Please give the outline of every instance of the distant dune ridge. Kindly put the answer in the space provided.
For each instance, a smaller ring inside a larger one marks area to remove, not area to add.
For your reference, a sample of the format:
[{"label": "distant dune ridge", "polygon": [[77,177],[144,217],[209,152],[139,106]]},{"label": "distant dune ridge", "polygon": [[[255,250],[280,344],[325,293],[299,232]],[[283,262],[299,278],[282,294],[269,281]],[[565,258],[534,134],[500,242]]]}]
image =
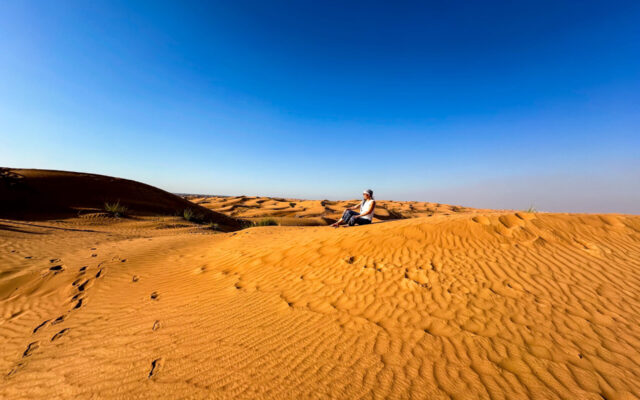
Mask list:
[{"label": "distant dune ridge", "polygon": [[119,202],[128,209],[130,215],[174,215],[189,207],[206,219],[218,223],[222,228],[237,229],[241,226],[239,221],[186,201],[180,197],[149,185],[130,180],[94,174],[48,170],[0,168],[0,217],[24,219],[46,219],[60,217],[76,216],[80,213],[105,212],[105,202]]},{"label": "distant dune ridge", "polygon": [[[93,219],[74,216],[57,220],[0,219],[0,399],[47,398],[251,399],[255,398],[426,399],[640,399],[640,216],[535,213],[462,209],[402,204],[384,206],[403,218],[360,227],[336,229],[325,226],[280,226],[254,227],[226,233],[187,222],[176,216],[139,215],[134,218]],[[287,199],[233,198],[210,207],[238,218],[259,218],[278,214],[277,218],[332,218],[346,203],[297,202],[292,207]],[[126,198],[126,180],[116,193]],[[284,205],[303,215],[286,215]],[[79,175],[53,172],[60,179]],[[85,207],[74,201],[67,208]]]},{"label": "distant dune ridge", "polygon": [[[360,200],[345,200],[341,201],[297,199],[289,198],[244,196],[208,196],[184,195],[185,198],[199,205],[230,216],[247,219],[274,218],[283,225],[324,225],[334,222],[340,218],[345,208],[359,204]],[[436,215],[450,215],[456,213],[468,213],[492,210],[483,210],[460,206],[428,202],[376,200],[374,222],[419,217],[430,217]]]}]

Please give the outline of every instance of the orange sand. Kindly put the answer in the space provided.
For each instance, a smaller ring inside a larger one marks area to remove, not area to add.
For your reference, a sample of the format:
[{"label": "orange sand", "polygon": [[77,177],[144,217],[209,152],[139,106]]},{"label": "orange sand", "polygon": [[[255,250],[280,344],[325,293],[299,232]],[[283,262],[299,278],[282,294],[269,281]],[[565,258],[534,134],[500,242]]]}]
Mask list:
[{"label": "orange sand", "polygon": [[640,399],[640,216],[476,212],[413,218],[342,229],[323,227],[257,227],[225,234],[172,217],[142,216],[126,219],[100,217],[39,221],[0,220],[0,399],[43,398],[235,398],[556,399]]},{"label": "orange sand", "polygon": [[[282,198],[238,196],[232,197],[216,196],[202,197],[189,195],[184,197],[196,204],[232,217],[253,220],[258,220],[265,217],[273,218],[281,225],[326,225],[334,222],[340,218],[345,208],[359,204],[362,199],[342,201],[289,199]],[[374,222],[401,219],[421,217],[429,217],[437,215],[448,215],[492,210],[480,210],[467,207],[427,202],[376,200],[376,205]]]}]

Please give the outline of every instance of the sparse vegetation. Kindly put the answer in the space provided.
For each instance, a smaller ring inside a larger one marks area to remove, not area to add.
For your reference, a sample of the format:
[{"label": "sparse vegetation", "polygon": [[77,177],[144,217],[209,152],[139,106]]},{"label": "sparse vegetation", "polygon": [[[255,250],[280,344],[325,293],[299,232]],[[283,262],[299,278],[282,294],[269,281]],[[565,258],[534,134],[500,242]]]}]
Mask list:
[{"label": "sparse vegetation", "polygon": [[193,210],[189,209],[184,209],[182,214],[183,218],[187,221],[193,221],[195,216]]},{"label": "sparse vegetation", "polygon": [[254,222],[254,226],[277,226],[279,225],[277,221],[275,219],[271,218],[265,218],[258,221]]},{"label": "sparse vegetation", "polygon": [[527,209],[526,208],[525,212],[530,213],[536,213],[538,212],[537,208],[536,208],[532,205]]},{"label": "sparse vegetation", "polygon": [[278,226],[280,225],[276,219],[272,218],[264,218],[262,219],[257,221],[253,221],[247,220],[242,221],[242,228],[245,229],[253,227],[262,226]]},{"label": "sparse vegetation", "polygon": [[279,226],[325,226],[329,223],[335,222],[334,218],[329,222],[325,221],[324,219],[319,217],[313,218],[284,217],[281,217],[277,219]]},{"label": "sparse vegetation", "polygon": [[210,222],[209,223],[207,226],[207,228],[212,230],[217,231],[219,230],[219,225],[218,223]]},{"label": "sparse vegetation", "polygon": [[125,206],[121,205],[119,200],[113,203],[107,202],[105,202],[104,207],[106,212],[115,217],[121,217],[125,216],[128,210],[129,209]]},{"label": "sparse vegetation", "polygon": [[293,208],[296,206],[296,203],[292,202],[289,202],[290,207]]},{"label": "sparse vegetation", "polygon": [[[181,216],[184,220],[190,222],[198,224],[207,224],[207,228],[216,229],[217,231],[217,228],[213,228],[214,224],[217,227],[218,225],[207,219],[207,217],[201,214],[196,214],[192,209],[188,208],[182,211]],[[178,213],[179,217],[180,215],[179,211]]]},{"label": "sparse vegetation", "polygon": [[191,209],[184,209],[182,215],[183,219],[187,221],[192,222],[198,224],[204,224],[208,222],[210,222],[205,219],[206,217],[201,214],[197,214]]}]

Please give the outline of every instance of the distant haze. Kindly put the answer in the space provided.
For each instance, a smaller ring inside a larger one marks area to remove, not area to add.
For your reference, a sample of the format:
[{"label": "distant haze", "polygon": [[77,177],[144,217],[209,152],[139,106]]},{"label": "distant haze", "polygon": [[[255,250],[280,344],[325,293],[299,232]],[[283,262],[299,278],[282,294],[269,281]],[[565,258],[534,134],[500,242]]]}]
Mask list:
[{"label": "distant haze", "polygon": [[595,176],[572,176],[522,177],[497,181],[487,181],[469,186],[434,189],[431,193],[425,192],[415,197],[431,198],[443,203],[460,204],[481,208],[518,209],[522,210],[532,207],[539,211],[556,212],[619,213],[640,214],[640,185],[632,183],[640,181],[640,174],[636,173],[623,178]]}]

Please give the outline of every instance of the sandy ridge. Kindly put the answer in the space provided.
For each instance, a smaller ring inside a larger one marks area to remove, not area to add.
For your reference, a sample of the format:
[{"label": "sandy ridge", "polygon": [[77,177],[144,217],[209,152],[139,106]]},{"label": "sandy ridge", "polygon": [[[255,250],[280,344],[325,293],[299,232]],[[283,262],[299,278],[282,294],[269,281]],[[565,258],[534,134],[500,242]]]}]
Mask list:
[{"label": "sandy ridge", "polygon": [[[262,218],[273,218],[282,225],[302,226],[307,225],[325,225],[335,222],[342,214],[345,208],[359,204],[360,200],[343,200],[339,201],[247,196],[208,196],[184,195],[183,197],[193,203],[232,217],[254,220],[258,220]],[[429,202],[405,201],[376,200],[374,222],[441,215],[450,215],[492,211],[460,206]]]}]

